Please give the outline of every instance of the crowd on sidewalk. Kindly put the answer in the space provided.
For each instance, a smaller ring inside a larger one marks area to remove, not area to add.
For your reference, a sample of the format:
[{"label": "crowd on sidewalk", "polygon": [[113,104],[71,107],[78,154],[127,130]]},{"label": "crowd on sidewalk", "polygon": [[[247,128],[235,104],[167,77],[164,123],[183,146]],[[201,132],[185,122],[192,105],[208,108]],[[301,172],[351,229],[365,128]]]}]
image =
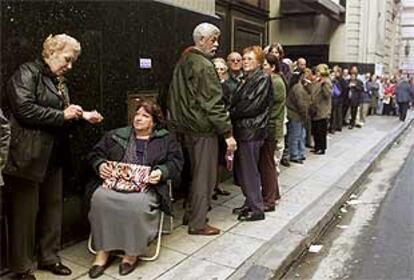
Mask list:
[{"label": "crowd on sidewalk", "polygon": [[[184,50],[174,70],[167,98],[167,108],[161,108],[154,100],[139,100],[132,124],[107,132],[88,155],[88,161],[95,174],[86,188],[89,201],[89,218],[96,257],[89,271],[90,278],[100,277],[112,261],[114,251],[123,254],[119,269],[120,275],[127,275],[136,268],[149,243],[157,234],[160,210],[171,216],[171,200],[167,181],[189,181],[183,224],[188,225],[188,235],[217,235],[221,230],[207,223],[213,197],[229,193],[219,187],[219,168],[232,171],[235,184],[240,186],[246,202],[232,210],[240,222],[264,220],[266,212],[275,211],[275,206],[281,198],[279,190],[279,165],[302,164],[306,161],[305,150],[308,146],[314,154],[322,156],[328,151],[328,133],[339,133],[345,126],[349,129],[360,128],[369,120],[368,115],[398,115],[404,122],[409,106],[414,100],[414,82],[401,75],[379,77],[368,73],[360,74],[355,66],[349,69],[321,64],[308,68],[305,56],[293,62],[284,56],[282,44],[275,43],[265,47],[251,46],[244,49],[242,53],[232,52],[225,58],[214,57],[219,46],[220,29],[209,23],[202,23],[193,30],[194,45]],[[39,269],[47,270],[57,275],[70,275],[71,269],[62,264],[58,255],[61,231],[62,187],[62,172],[66,146],[67,128],[83,120],[93,125],[103,121],[101,114],[96,111],[86,111],[80,105],[71,104],[63,75],[71,69],[81,52],[80,43],[65,33],[46,38],[43,47],[42,58],[22,65],[9,81],[7,95],[10,108],[9,122],[0,114],[2,129],[1,166],[9,193],[10,269],[16,273],[15,279],[35,279],[33,268],[36,255]]]}]

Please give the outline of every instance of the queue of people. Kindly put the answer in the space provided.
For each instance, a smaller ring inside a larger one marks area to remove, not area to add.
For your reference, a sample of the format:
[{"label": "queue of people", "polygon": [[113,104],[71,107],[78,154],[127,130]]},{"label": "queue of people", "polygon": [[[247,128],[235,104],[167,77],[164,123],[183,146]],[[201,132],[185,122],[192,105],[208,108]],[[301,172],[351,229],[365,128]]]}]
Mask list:
[{"label": "queue of people", "polygon": [[[153,100],[139,100],[132,124],[106,132],[88,155],[88,161],[95,174],[89,185],[90,207],[88,216],[96,255],[89,271],[89,278],[99,278],[114,260],[113,252],[121,252],[120,275],[126,275],[135,270],[150,241],[155,237],[158,229],[159,211],[172,215],[170,194],[167,185],[167,180],[176,180],[181,175],[185,159],[189,162],[191,180],[186,201],[186,211],[183,223],[188,225],[188,235],[217,235],[221,230],[209,223],[208,214],[214,195],[228,195],[228,191],[218,188],[219,169],[224,167],[233,171],[235,184],[239,185],[245,198],[244,204],[231,210],[241,222],[264,220],[266,212],[275,211],[275,206],[281,198],[279,188],[279,164],[304,164],[307,146],[317,155],[324,155],[328,148],[328,133],[340,132],[345,124],[350,129],[363,126],[369,114],[392,114],[398,105],[400,118],[403,122],[414,94],[413,84],[403,79],[372,76],[367,74],[361,79],[355,66],[349,71],[336,66],[332,70],[325,64],[319,64],[313,69],[307,68],[305,57],[293,63],[285,58],[282,45],[278,43],[265,47],[251,46],[244,49],[242,53],[232,52],[225,58],[214,58],[219,45],[220,29],[213,24],[201,22],[193,31],[194,44],[184,50],[174,69],[169,91],[165,118],[160,107]],[[33,266],[37,261],[37,268],[59,275],[71,275],[71,269],[62,263],[59,257],[62,217],[62,167],[64,151],[67,147],[68,127],[83,121],[93,125],[103,121],[102,115],[95,110],[87,111],[79,105],[71,103],[64,75],[71,70],[81,52],[80,42],[65,34],[59,34],[45,39],[41,59],[23,64],[10,79],[7,93],[11,111],[8,122],[0,111],[1,128],[1,160],[0,164],[6,185],[10,187],[9,229],[10,243],[10,268],[15,274],[15,279],[34,279]]]}]

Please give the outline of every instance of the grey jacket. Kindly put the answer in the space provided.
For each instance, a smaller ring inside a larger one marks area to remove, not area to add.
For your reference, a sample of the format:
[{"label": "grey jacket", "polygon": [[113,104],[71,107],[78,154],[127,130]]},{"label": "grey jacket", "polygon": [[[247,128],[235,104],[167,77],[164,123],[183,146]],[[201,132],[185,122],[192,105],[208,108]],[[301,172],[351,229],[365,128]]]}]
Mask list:
[{"label": "grey jacket", "polygon": [[4,185],[3,179],[2,172],[5,166],[8,154],[10,138],[10,127],[8,121],[5,117],[1,109],[0,110],[0,186]]},{"label": "grey jacket", "polygon": [[403,80],[397,86],[395,92],[396,97],[396,101],[399,103],[404,103],[408,102],[413,101],[414,93],[414,87],[410,85],[407,81]]}]

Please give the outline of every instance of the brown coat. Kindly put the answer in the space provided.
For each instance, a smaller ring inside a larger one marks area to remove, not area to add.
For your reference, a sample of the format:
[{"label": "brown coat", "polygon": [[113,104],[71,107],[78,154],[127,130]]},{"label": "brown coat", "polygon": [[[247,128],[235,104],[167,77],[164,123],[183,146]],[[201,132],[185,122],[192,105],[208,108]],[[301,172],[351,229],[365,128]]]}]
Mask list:
[{"label": "brown coat", "polygon": [[318,120],[327,119],[330,117],[331,109],[332,82],[327,78],[322,78],[321,80],[316,82],[313,86],[312,94],[311,99],[311,116],[312,120]]},{"label": "brown coat", "polygon": [[301,121],[302,123],[306,123],[308,119],[308,112],[311,99],[310,92],[301,82],[297,82],[291,89],[288,94],[286,103],[287,111],[287,115],[289,120],[297,121]]}]

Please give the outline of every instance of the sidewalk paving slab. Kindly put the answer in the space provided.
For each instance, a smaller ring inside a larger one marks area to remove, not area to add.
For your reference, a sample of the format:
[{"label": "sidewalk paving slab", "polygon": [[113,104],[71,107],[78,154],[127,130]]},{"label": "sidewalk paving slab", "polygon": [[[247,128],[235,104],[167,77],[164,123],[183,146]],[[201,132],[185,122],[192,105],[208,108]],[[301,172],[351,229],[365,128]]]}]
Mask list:
[{"label": "sidewalk paving slab", "polygon": [[[108,268],[103,277],[98,279],[163,279],[197,280],[208,279],[279,279],[289,266],[310,244],[331,219],[344,201],[358,185],[382,153],[388,149],[411,123],[411,114],[405,124],[393,117],[369,117],[366,125],[361,129],[345,130],[329,136],[327,154],[323,156],[308,154],[304,165],[292,164],[290,168],[283,168],[279,178],[282,198],[277,206],[275,212],[266,213],[266,220],[254,222],[238,222],[236,216],[231,214],[231,209],[240,206],[244,201],[239,187],[233,185],[228,181],[223,183],[224,188],[231,191],[231,196],[221,196],[212,202],[213,209],[209,214],[211,224],[219,227],[223,230],[219,236],[193,236],[187,234],[187,227],[181,225],[183,212],[181,200],[174,203],[175,209],[174,230],[171,234],[163,236],[163,243],[159,259],[153,262],[142,262],[132,274],[124,277],[118,275],[118,262]],[[65,249],[60,253],[65,262],[73,268],[73,274],[69,277],[59,277],[59,279],[89,279],[87,272],[94,257],[87,252],[86,240]],[[36,277],[41,280],[54,279],[51,274],[36,271]]]}]

